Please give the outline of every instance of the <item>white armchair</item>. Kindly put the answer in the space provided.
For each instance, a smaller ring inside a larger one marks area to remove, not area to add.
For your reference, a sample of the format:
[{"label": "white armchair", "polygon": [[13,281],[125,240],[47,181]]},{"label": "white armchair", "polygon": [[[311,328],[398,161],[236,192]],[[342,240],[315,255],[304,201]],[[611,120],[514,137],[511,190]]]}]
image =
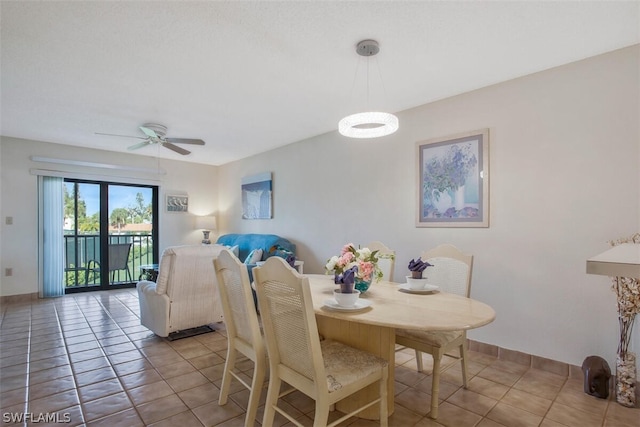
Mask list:
[{"label": "white armchair", "polygon": [[222,309],[218,291],[218,285],[215,271],[213,265],[213,261],[225,246],[219,245],[203,245],[201,246],[180,246],[168,247],[162,254],[157,282],[141,281],[137,283],[137,290],[139,298],[141,323],[156,334],[162,337],[167,337],[170,333],[223,321]]}]

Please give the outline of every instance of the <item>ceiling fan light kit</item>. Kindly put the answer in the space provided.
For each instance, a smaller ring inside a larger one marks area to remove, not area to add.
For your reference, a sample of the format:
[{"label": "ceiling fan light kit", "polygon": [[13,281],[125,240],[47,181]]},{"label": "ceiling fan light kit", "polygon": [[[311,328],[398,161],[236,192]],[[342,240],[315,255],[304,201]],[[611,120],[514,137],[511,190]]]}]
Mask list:
[{"label": "ceiling fan light kit", "polygon": [[[375,138],[389,135],[397,131],[399,127],[398,119],[394,114],[383,112],[373,112],[369,111],[350,115],[339,121],[338,126],[339,133],[347,137],[364,139],[365,138]],[[379,51],[379,44],[374,40],[363,40],[356,45],[356,52],[361,56],[370,57],[376,55]],[[369,76],[368,65],[367,68],[367,102],[368,100]]]},{"label": "ceiling fan light kit", "polygon": [[147,136],[145,137],[134,136],[100,133],[96,132],[96,134],[141,139],[144,141],[126,148],[131,151],[147,146],[147,145],[158,144],[182,155],[187,155],[191,153],[190,151],[173,144],[176,144],[205,145],[204,141],[199,139],[179,138],[166,138],[167,127],[163,125],[152,123],[147,123],[138,128]]}]

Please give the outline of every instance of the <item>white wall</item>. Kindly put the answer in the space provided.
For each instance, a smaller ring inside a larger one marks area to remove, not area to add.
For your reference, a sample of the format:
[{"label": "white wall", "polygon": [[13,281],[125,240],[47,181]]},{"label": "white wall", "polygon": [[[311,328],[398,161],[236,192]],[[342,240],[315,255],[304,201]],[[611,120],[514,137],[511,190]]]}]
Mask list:
[{"label": "white wall", "polygon": [[[640,229],[639,202],[640,131],[638,126],[639,48],[635,46],[408,110],[399,114],[400,130],[394,135],[371,141],[349,140],[333,132],[220,167],[219,176],[220,232],[250,232],[273,233],[288,237],[298,244],[300,258],[305,261],[305,273],[322,273],[325,260],[338,252],[344,243],[364,244],[379,239],[398,252],[394,277],[401,278],[406,272],[406,263],[425,249],[447,242],[475,255],[472,297],[492,305],[498,314],[494,323],[469,334],[472,339],[577,365],[589,354],[603,355],[614,367],[618,330],[614,296],[608,277],[585,274],[586,259],[607,249],[607,240],[632,234]],[[489,127],[490,131],[490,228],[415,228],[416,141]],[[240,177],[266,171],[274,172],[274,218],[270,220],[241,220]],[[639,351],[639,333],[636,327],[634,350]]]},{"label": "white wall", "polygon": [[[1,178],[0,211],[2,238],[0,245],[1,261],[0,296],[24,294],[38,292],[37,247],[38,243],[37,222],[37,176],[30,173],[30,169],[53,169],[89,179],[120,182],[145,183],[159,186],[159,201],[160,205],[159,220],[159,246],[160,254],[166,246],[186,244],[199,244],[202,239],[202,232],[194,229],[194,215],[217,214],[218,187],[217,182],[218,167],[170,160],[159,160],[155,158],[125,153],[118,153],[4,137],[0,137]],[[32,155],[110,164],[131,167],[166,170],[166,175],[73,166],[55,165],[30,161]],[[189,213],[168,213],[164,208],[165,194],[185,194],[189,196]],[[8,267],[13,268],[13,276],[5,278],[3,270]],[[13,225],[5,225],[6,216],[13,216]]]}]

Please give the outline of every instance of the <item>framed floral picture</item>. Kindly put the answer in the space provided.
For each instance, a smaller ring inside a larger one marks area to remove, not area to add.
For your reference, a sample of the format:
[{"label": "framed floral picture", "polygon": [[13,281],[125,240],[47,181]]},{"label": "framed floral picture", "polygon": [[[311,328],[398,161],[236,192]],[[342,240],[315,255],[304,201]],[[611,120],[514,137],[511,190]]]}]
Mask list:
[{"label": "framed floral picture", "polygon": [[417,212],[416,227],[489,227],[489,129],[483,129],[471,132],[417,142],[417,169],[418,177]]}]

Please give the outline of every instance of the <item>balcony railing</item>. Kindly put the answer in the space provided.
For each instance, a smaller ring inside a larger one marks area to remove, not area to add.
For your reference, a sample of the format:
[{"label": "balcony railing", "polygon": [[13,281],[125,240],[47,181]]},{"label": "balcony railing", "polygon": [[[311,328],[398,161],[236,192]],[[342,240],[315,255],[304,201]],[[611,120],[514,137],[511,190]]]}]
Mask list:
[{"label": "balcony railing", "polygon": [[[100,274],[89,269],[89,267],[93,268],[100,263],[100,237],[96,234],[72,234],[65,236],[65,286],[69,288],[100,285]],[[140,266],[153,263],[153,239],[151,234],[136,233],[138,234],[109,234],[109,244],[117,244],[130,243],[131,247],[126,265],[131,276],[127,273],[127,269],[116,270],[109,272],[109,285],[135,282],[140,274]]]}]

